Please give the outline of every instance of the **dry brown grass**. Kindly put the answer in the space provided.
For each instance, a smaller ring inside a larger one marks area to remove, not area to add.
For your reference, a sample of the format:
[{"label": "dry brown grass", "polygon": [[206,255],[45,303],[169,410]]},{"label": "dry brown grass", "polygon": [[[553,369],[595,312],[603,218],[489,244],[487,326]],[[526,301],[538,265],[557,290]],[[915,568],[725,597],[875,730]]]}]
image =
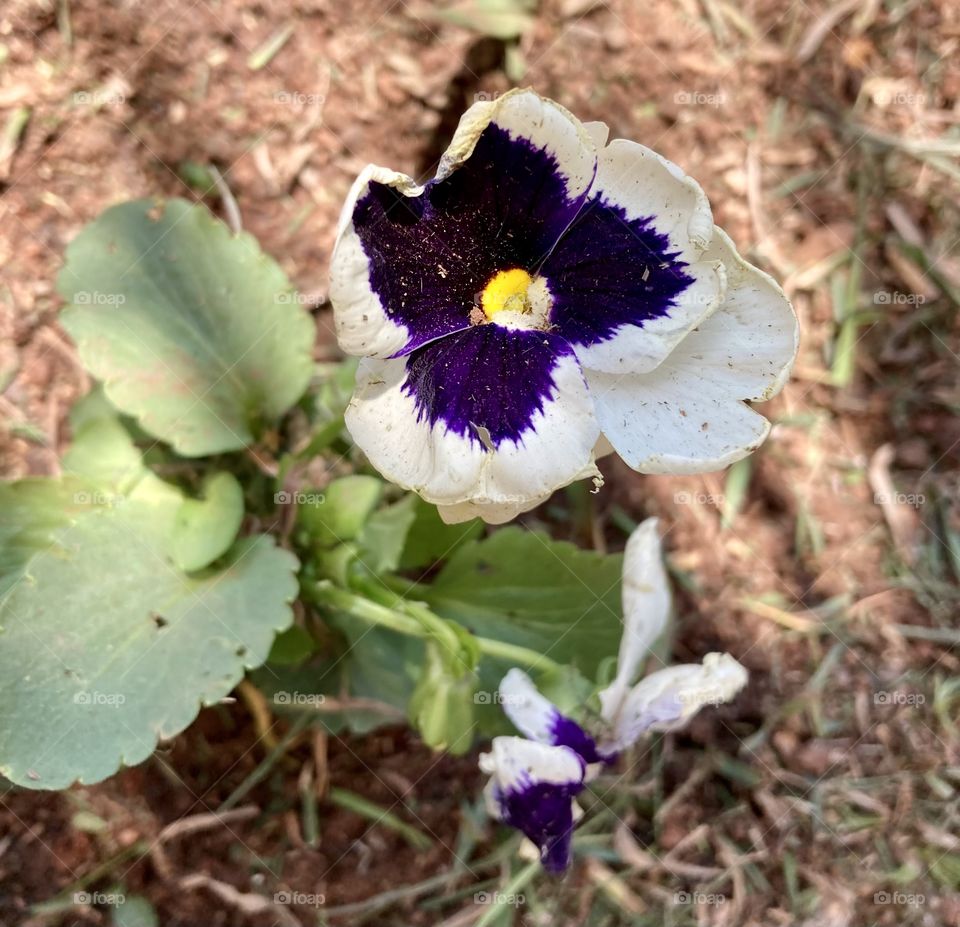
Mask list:
[{"label": "dry brown grass", "polygon": [[[112,202],[157,192],[182,194],[210,163],[223,173],[244,221],[305,291],[322,298],[333,223],[352,175],[369,159],[412,173],[429,173],[455,118],[476,93],[507,89],[507,67],[572,110],[662,151],[700,180],[740,248],[782,280],[802,320],[803,342],[793,381],[768,410],[777,426],[757,457],[725,474],[686,479],[642,478],[616,467],[600,502],[569,497],[544,514],[552,529],[586,543],[617,542],[619,529],[653,512],[666,519],[671,562],[683,592],[676,656],[728,649],[752,669],[749,694],[680,735],[652,742],[595,786],[591,818],[579,838],[583,862],[563,885],[545,881],[495,844],[483,818],[456,809],[478,793],[472,766],[399,749],[397,737],[329,747],[331,781],[353,787],[373,770],[391,786],[368,794],[386,807],[400,794],[487,881],[430,877],[453,860],[443,849],[417,862],[396,834],[343,810],[322,812],[320,849],[303,845],[298,813],[279,797],[297,793],[297,772],[280,765],[256,797],[273,816],[204,835],[159,862],[145,850],[166,823],[213,807],[250,773],[260,757],[244,713],[205,720],[152,766],[61,797],[7,791],[0,802],[0,915],[10,923],[109,923],[109,911],[58,905],[30,912],[31,905],[118,880],[156,905],[162,923],[280,923],[276,911],[255,912],[250,898],[286,888],[326,896],[332,923],[503,924],[897,925],[960,925],[960,670],[958,666],[960,390],[958,215],[960,132],[960,7],[948,0],[827,3],[707,0],[546,0],[516,50],[428,17],[427,4],[309,0],[114,2],[11,0],[0,18],[0,467],[8,476],[55,472],[69,405],[88,385],[57,323],[52,281],[67,240]],[[523,909],[473,904],[479,889],[526,896]],[[316,911],[295,908],[296,923],[316,924]]]}]

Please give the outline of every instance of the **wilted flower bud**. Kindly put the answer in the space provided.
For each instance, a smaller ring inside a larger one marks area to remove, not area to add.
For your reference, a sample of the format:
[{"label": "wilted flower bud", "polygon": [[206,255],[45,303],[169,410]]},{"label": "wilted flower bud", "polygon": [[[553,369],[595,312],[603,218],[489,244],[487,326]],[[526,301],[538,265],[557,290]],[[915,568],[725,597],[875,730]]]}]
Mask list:
[{"label": "wilted flower bud", "polygon": [[422,739],[429,747],[459,755],[467,752],[473,741],[475,676],[471,671],[464,672],[456,656],[443,653],[443,645],[431,642],[426,647],[426,658],[421,677],[407,706],[411,721],[419,731]]}]

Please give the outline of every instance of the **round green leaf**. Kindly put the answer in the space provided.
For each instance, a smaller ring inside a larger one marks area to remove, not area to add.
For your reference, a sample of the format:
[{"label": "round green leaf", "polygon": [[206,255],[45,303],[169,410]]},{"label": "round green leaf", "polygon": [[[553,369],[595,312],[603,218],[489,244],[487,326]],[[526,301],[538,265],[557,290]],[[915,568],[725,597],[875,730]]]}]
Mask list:
[{"label": "round green leaf", "polygon": [[221,570],[186,575],[169,559],[169,541],[183,496],[174,488],[147,474],[117,505],[93,507],[52,532],[52,543],[35,553],[0,605],[0,773],[19,785],[34,788],[64,788],[75,781],[96,782],[149,756],[159,739],[175,735],[191,723],[202,706],[216,703],[231,691],[247,669],[264,662],[276,633],[292,624],[290,604],[297,592],[296,559],[266,537],[244,539],[231,550]]},{"label": "round green leaf", "polygon": [[182,455],[198,456],[239,449],[255,440],[263,427],[283,414],[303,393],[312,371],[313,322],[297,301],[282,270],[247,233],[235,236],[204,207],[174,199],[161,202],[142,200],[114,206],[85,228],[69,246],[65,265],[58,278],[58,290],[69,305],[62,314],[62,322],[77,344],[83,365],[103,383],[107,397],[120,411],[135,417],[146,432],[169,443]]},{"label": "round green leaf", "polygon": [[365,523],[381,498],[383,485],[379,479],[367,475],[355,474],[336,479],[327,485],[322,492],[310,493],[284,493],[278,494],[282,501],[294,501],[298,503],[297,519],[298,525],[308,532],[319,546],[333,546],[358,537]]},{"label": "round green leaf", "polygon": [[219,472],[207,477],[203,486],[202,499],[185,499],[177,511],[171,541],[171,551],[175,562],[183,571],[192,572],[207,566],[225,553],[233,543],[241,526],[244,513],[243,490],[236,478],[228,472]]}]

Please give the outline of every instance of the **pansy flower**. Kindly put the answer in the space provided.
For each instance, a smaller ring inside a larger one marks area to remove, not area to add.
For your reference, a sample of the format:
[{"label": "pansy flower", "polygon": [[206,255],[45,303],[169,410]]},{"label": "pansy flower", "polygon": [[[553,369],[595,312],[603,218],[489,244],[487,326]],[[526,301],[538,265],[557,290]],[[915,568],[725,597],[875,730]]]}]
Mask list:
[{"label": "pansy flower", "polygon": [[582,477],[599,477],[595,457],[611,448],[642,473],[698,473],[720,469],[752,452],[766,437],[770,424],[744,401],[768,399],[781,389],[797,349],[797,320],[781,289],[771,278],[740,258],[728,237],[716,227],[704,191],[675,165],[642,145],[619,138],[607,144],[607,126],[581,122],[561,106],[526,89],[475,104],[465,113],[432,181],[420,186],[409,176],[371,164],[356,179],[342,212],[331,264],[330,294],[340,348],[362,358],[345,422],[356,443],[385,477],[436,504],[447,522],[477,517],[499,524],[541,503],[556,489]]},{"label": "pansy flower", "polygon": [[545,869],[560,873],[570,864],[573,829],[581,813],[575,798],[604,765],[613,763],[621,752],[650,732],[675,730],[689,720],[701,707],[728,702],[747,683],[747,670],[729,654],[708,653],[701,664],[670,666],[632,683],[651,646],[665,628],[671,605],[670,589],[663,564],[656,519],[648,519],[631,535],[623,559],[623,632],[614,681],[599,693],[600,706],[599,719],[587,729],[563,713],[538,691],[527,674],[517,668],[508,672],[499,686],[499,703],[523,737],[509,736],[495,737],[490,752],[480,755],[480,768],[491,776],[484,794],[490,815],[519,830],[536,846]]}]

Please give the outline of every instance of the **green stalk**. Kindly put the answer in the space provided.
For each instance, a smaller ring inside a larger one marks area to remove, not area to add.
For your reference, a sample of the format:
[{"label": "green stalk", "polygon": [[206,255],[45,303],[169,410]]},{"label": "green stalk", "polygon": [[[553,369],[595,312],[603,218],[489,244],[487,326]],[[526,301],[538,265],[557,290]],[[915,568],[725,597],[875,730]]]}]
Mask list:
[{"label": "green stalk", "polygon": [[408,616],[416,621],[425,633],[417,636],[431,637],[444,646],[449,653],[456,654],[461,652],[463,643],[451,624],[433,613],[430,609],[421,603],[409,601],[387,587],[376,579],[364,577],[353,577],[350,582],[369,599],[379,602],[391,610]]},{"label": "green stalk", "polygon": [[[446,621],[433,613],[424,604],[406,602],[397,598],[402,609],[388,607],[363,596],[338,588],[328,581],[320,581],[306,587],[306,593],[318,604],[326,604],[368,623],[379,625],[409,636],[421,638],[436,637],[435,628],[443,624],[443,641],[453,641],[453,646],[460,647],[459,639]],[[476,636],[474,640],[482,654],[511,662],[524,667],[547,671],[558,671],[562,669],[561,665],[542,654],[523,646]]]}]

